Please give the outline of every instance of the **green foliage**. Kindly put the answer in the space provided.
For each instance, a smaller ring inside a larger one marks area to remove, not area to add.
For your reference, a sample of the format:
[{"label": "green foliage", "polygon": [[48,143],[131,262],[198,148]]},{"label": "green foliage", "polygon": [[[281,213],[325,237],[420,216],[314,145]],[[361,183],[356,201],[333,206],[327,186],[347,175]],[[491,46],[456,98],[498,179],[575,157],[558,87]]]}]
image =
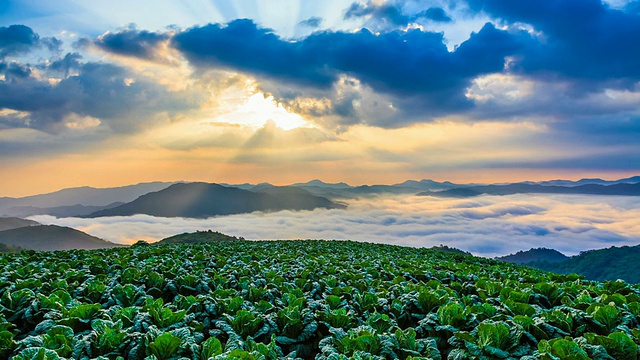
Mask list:
[{"label": "green foliage", "polygon": [[362,352],[374,355],[379,355],[381,345],[378,336],[377,337],[374,330],[366,329],[354,329],[350,330],[347,336],[340,341],[339,348],[345,355],[352,355],[356,352]]},{"label": "green foliage", "polygon": [[0,333],[0,358],[8,358],[8,355],[12,352],[15,347],[14,336],[11,332],[3,329]]},{"label": "green foliage", "polygon": [[218,241],[164,246],[147,245],[91,251],[26,252],[0,255],[4,270],[0,275],[0,358],[22,359],[226,359],[230,358],[263,359],[461,359],[585,359],[635,359],[640,341],[640,287],[619,281],[598,283],[491,260],[431,250],[362,243],[330,241],[288,241],[278,242]]},{"label": "green foliage", "polygon": [[92,323],[92,327],[98,339],[92,344],[97,350],[98,354],[104,355],[118,350],[127,335],[126,333],[122,331],[122,322],[113,323],[105,320],[97,320]]},{"label": "green foliage", "polygon": [[149,343],[147,355],[151,355],[155,356],[158,360],[165,360],[171,358],[181,345],[182,341],[181,339],[168,332],[166,332],[156,338],[153,342]]},{"label": "green foliage", "polygon": [[620,321],[619,316],[620,312],[616,306],[612,305],[607,305],[603,306],[594,304],[590,306],[587,310],[588,313],[592,315],[597,324],[603,328],[602,332],[607,333],[613,331]]},{"label": "green foliage", "polygon": [[147,297],[146,303],[143,309],[147,311],[151,316],[153,320],[153,323],[161,329],[165,329],[183,320],[186,314],[186,310],[183,310],[175,312],[170,309],[165,307],[162,299],[153,300]]},{"label": "green foliage", "polygon": [[187,243],[211,242],[228,241],[240,241],[245,239],[241,237],[230,236],[216,231],[207,230],[209,231],[199,231],[192,233],[185,233],[169,237],[157,242],[157,244],[164,244]]},{"label": "green foliage", "polygon": [[502,350],[506,350],[510,344],[510,330],[507,325],[500,323],[492,323],[488,322],[479,324],[477,329],[478,339],[478,345],[482,348],[496,348]]},{"label": "green foliage", "polygon": [[66,326],[53,326],[43,337],[43,344],[46,349],[54,350],[57,354],[64,357],[68,357],[72,351],[71,344],[73,339],[74,333],[72,329]]},{"label": "green foliage", "polygon": [[585,334],[585,336],[590,344],[595,345],[602,345],[606,350],[609,355],[618,360],[636,360],[638,355],[638,347],[628,335],[622,332],[614,332],[605,337],[591,333]]},{"label": "green foliage", "polygon": [[458,328],[465,324],[467,320],[465,308],[460,303],[456,302],[451,302],[439,307],[437,314],[439,322],[444,325],[449,325]]},{"label": "green foliage", "polygon": [[200,355],[200,360],[207,360],[223,353],[223,348],[221,342],[216,337],[211,337],[202,343],[202,349]]},{"label": "green foliage", "polygon": [[538,345],[538,349],[543,359],[552,359],[549,355],[553,356],[560,359],[575,360],[589,360],[590,358],[584,350],[580,348],[578,344],[572,341],[571,338],[566,339],[562,338],[558,338],[548,341],[543,339]]},{"label": "green foliage", "polygon": [[640,257],[640,246],[624,246],[583,252],[579,255],[560,262],[544,262],[546,261],[528,263],[527,265],[541,269],[555,272],[563,274],[577,273],[585,276],[587,279],[599,281],[612,280],[611,283],[620,278],[629,283],[640,284],[640,262],[636,260]]}]

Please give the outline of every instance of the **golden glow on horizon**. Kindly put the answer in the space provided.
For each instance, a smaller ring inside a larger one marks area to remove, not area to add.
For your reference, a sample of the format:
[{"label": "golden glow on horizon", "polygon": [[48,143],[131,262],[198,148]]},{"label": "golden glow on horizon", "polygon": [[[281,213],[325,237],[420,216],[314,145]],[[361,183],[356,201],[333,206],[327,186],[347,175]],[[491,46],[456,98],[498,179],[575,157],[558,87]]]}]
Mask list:
[{"label": "golden glow on horizon", "polygon": [[[529,142],[529,136],[543,135],[546,129],[526,123],[484,123],[473,125],[452,121],[418,125],[399,129],[383,129],[361,125],[352,127],[335,138],[317,128],[296,128],[285,130],[270,122],[255,130],[250,126],[229,123],[185,120],[160,126],[144,134],[110,139],[108,144],[94,144],[93,148],[72,154],[56,154],[2,163],[4,176],[0,180],[0,196],[23,196],[54,191],[64,188],[79,186],[110,187],[153,181],[196,181],[238,183],[268,182],[281,185],[318,179],[328,182],[346,182],[352,185],[369,184],[392,184],[410,179],[419,180],[425,178],[441,181],[488,183],[563,178],[576,180],[583,177],[620,178],[636,174],[629,172],[600,172],[557,169],[520,169],[511,163],[525,160],[534,163],[538,157],[564,159],[594,151],[589,149],[543,149]],[[13,141],[39,142],[36,131],[17,130],[10,133]],[[484,166],[486,162],[506,164],[505,168]]]}]

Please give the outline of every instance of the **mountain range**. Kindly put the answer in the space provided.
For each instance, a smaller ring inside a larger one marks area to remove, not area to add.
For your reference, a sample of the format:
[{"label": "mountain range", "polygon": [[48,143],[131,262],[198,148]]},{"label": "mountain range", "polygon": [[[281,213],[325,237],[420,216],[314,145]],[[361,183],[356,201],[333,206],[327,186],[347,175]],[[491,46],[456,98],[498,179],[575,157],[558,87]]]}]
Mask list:
[{"label": "mountain range", "polygon": [[449,182],[440,182],[424,179],[419,181],[411,180],[392,185],[369,185],[351,186],[344,183],[325,183],[319,180],[315,180],[305,183],[298,183],[290,186],[304,189],[317,196],[323,196],[332,199],[350,199],[359,197],[392,194],[400,195],[403,194],[414,194],[424,191],[439,191],[456,188],[464,187],[473,185],[466,185],[456,184]]},{"label": "mountain range", "polygon": [[523,193],[554,194],[573,194],[596,195],[612,195],[635,196],[640,196],[640,183],[619,183],[608,185],[590,184],[571,186],[546,185],[523,183],[517,183],[515,184],[475,186],[456,188],[440,191],[427,191],[416,194],[420,196],[453,197],[471,197],[483,195],[510,195]]},{"label": "mountain range", "polygon": [[[253,205],[241,206],[232,202],[227,205],[233,208],[243,208],[247,211],[286,209],[312,209],[318,207],[341,207],[340,200],[382,195],[423,195],[447,197],[467,197],[485,194],[500,195],[523,193],[588,194],[609,195],[640,195],[640,175],[617,180],[583,179],[577,181],[561,180],[484,185],[476,184],[457,184],[447,181],[441,182],[425,179],[419,181],[411,180],[391,185],[368,185],[352,186],[343,182],[337,183],[327,183],[317,179],[302,183],[297,183],[286,186],[275,186],[269,183],[251,184],[218,184],[227,188],[234,188],[260,194],[266,194],[278,197],[277,201],[270,200],[269,204],[255,196]],[[141,203],[140,197],[152,193],[161,191],[173,185],[186,182],[153,182],[110,188],[81,187],[65,189],[50,193],[17,198],[4,197],[0,198],[0,216],[26,217],[34,215],[50,215],[58,217],[87,217],[129,212]],[[214,214],[224,214],[223,210],[209,211]],[[307,191],[295,193],[293,189],[301,189]],[[326,199],[310,199],[309,195]],[[219,204],[223,198],[211,200]],[[127,205],[137,200],[137,204]],[[168,207],[165,203],[160,207]]]},{"label": "mountain range", "polygon": [[606,185],[612,185],[616,184],[627,183],[631,184],[640,182],[640,176],[635,176],[626,178],[610,181],[612,180],[605,180],[597,178],[585,178],[577,181],[565,180],[554,180],[535,182],[530,182],[533,184],[537,184],[547,186],[575,186],[591,184]]},{"label": "mountain range", "polygon": [[303,210],[312,210],[318,208],[345,208],[342,204],[335,203],[325,198],[313,195],[304,189],[291,187],[276,187],[270,186],[253,191],[207,183],[176,183],[165,189],[143,195],[131,202],[108,209],[98,211],[86,216],[90,218],[108,216],[128,216],[136,214],[144,214],[162,217],[206,218],[211,216],[247,213],[258,211]]},{"label": "mountain range", "polygon": [[64,217],[91,213],[101,209],[115,206],[132,201],[144,194],[163,189],[173,184],[173,182],[151,182],[119,187],[107,188],[80,187],[64,189],[55,192],[18,198],[4,197],[0,198],[0,216],[12,216],[25,217],[33,215],[50,215]]}]

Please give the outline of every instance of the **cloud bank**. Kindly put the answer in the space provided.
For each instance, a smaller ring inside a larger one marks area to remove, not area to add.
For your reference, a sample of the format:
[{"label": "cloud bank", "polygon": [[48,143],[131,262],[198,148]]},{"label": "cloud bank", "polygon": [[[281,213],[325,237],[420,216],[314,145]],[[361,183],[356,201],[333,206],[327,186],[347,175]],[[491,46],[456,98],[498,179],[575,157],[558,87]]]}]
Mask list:
[{"label": "cloud bank", "polygon": [[297,212],[257,213],[210,218],[205,220],[176,218],[159,218],[143,215],[89,219],[66,218],[58,219],[48,216],[35,216],[30,218],[43,223],[74,227],[99,237],[119,243],[132,243],[141,238],[151,242],[179,233],[211,229],[250,239],[336,239],[372,242],[419,247],[429,247],[442,244],[462,249],[477,255],[493,257],[535,247],[548,247],[572,255],[584,250],[613,246],[634,245],[640,243],[640,225],[636,222],[640,212],[640,199],[636,197],[558,196],[541,196],[514,195],[505,197],[487,196],[471,199],[444,199],[428,197],[384,197],[351,201],[347,210],[321,210]]}]

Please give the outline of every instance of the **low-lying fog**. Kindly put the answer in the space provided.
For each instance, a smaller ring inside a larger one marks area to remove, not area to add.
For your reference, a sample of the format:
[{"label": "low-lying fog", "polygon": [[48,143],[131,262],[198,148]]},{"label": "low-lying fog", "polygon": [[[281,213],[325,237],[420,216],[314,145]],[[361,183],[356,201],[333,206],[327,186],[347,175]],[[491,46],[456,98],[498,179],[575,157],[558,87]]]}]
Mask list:
[{"label": "low-lying fog", "polygon": [[476,255],[491,257],[536,247],[554,248],[568,255],[573,255],[584,250],[614,246],[640,244],[640,197],[560,195],[512,195],[508,196],[485,196],[462,199],[444,199],[431,197],[399,196],[349,200],[347,210],[322,210],[295,212],[258,213],[224,216],[206,219],[162,218],[143,215],[86,219],[76,218],[56,218],[49,216],[34,216],[30,218],[42,223],[72,227],[112,242],[129,244],[141,239],[151,242],[179,233],[210,229],[249,239],[344,239],[419,247],[429,247],[442,244],[468,251]]}]

